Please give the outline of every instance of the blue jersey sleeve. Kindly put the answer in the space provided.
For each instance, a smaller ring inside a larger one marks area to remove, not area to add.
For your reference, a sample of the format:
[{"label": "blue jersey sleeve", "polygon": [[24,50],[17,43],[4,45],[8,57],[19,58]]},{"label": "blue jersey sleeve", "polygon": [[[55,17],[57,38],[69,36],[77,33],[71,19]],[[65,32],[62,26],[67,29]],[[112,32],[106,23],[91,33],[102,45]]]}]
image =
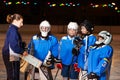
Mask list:
[{"label": "blue jersey sleeve", "polygon": [[56,37],[52,37],[51,46],[52,44],[51,49],[52,50],[50,50],[53,55],[53,56],[57,58],[58,56],[58,45],[59,47],[58,41]]},{"label": "blue jersey sleeve", "polygon": [[28,53],[33,55],[34,54],[34,50],[33,39],[31,39],[28,45]]},{"label": "blue jersey sleeve", "polygon": [[[111,67],[111,63],[112,59],[111,61],[113,53],[112,47],[111,49],[109,46],[105,48],[104,53],[101,54],[101,60],[99,62],[97,67],[93,72],[100,76],[101,76],[101,74],[107,70],[110,65]],[[103,51],[102,50],[102,52],[103,52]]]},{"label": "blue jersey sleeve", "polygon": [[96,37],[94,36],[89,36],[88,45],[87,46],[89,47],[94,45],[96,41]]}]

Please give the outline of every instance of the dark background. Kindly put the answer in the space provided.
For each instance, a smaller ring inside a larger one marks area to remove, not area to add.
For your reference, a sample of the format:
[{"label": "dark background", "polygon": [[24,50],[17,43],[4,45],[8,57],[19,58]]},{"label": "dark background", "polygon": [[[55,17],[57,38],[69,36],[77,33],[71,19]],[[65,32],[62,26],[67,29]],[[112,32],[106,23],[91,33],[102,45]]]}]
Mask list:
[{"label": "dark background", "polygon": [[[98,8],[93,8],[89,5],[91,2],[97,4],[102,4],[106,3],[107,4],[113,2],[115,2],[119,9],[120,9],[120,2],[119,0],[25,0],[27,1],[28,1],[32,4],[26,5],[16,5],[14,4],[6,6],[3,1],[4,0],[0,0],[0,24],[4,24],[7,23],[6,20],[6,16],[9,14],[19,13],[20,14],[24,17],[24,24],[39,24],[42,20],[46,19],[52,24],[62,25],[67,24],[71,21],[75,21],[79,23],[81,23],[84,19],[88,19],[89,20],[96,25],[120,25],[120,13],[117,13],[114,9],[114,8],[105,7],[105,8],[100,7]],[[60,4],[59,3],[65,2],[69,2],[80,3],[80,6],[72,7],[58,7],[60,6],[53,7],[49,7],[47,3],[49,2],[54,3]],[[19,1],[23,1],[21,0],[5,0],[8,1],[13,1],[11,2]],[[38,5],[34,5],[34,2],[38,3],[36,4]]]}]

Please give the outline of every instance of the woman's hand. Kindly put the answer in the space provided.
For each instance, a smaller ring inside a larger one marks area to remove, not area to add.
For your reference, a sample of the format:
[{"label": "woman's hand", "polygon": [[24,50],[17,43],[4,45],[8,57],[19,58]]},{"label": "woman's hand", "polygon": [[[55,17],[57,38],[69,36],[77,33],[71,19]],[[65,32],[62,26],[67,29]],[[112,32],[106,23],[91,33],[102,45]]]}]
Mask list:
[{"label": "woman's hand", "polygon": [[23,56],[27,56],[28,54],[28,52],[26,51],[24,51]]}]

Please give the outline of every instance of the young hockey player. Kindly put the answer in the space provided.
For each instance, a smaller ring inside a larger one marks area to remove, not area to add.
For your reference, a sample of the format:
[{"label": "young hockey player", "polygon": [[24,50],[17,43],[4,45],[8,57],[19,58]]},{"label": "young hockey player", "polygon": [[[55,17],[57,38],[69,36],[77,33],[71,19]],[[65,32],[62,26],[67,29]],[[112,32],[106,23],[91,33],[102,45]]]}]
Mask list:
[{"label": "young hockey player", "polygon": [[74,70],[74,63],[76,63],[77,56],[74,56],[72,52],[73,46],[74,48],[74,43],[73,42],[77,34],[78,30],[78,24],[75,22],[70,22],[67,27],[67,36],[62,37],[60,41],[60,55],[61,63],[63,64],[57,64],[58,69],[59,68],[62,68],[61,74],[63,78],[63,80],[70,80],[68,79],[73,80],[77,80],[78,78],[78,72]]},{"label": "young hockey player", "polygon": [[[41,22],[39,27],[40,31],[40,33],[33,36],[31,41],[28,47],[28,50],[32,49],[31,48],[31,44],[33,47],[34,52],[33,50],[33,56],[34,56],[38,59],[43,62],[43,66],[47,67],[48,73],[50,73],[50,71],[52,67],[50,65],[52,64],[53,60],[51,59],[56,58],[57,58],[58,54],[58,46],[59,46],[57,38],[51,34],[50,33],[51,27],[50,23],[46,20],[45,20]],[[52,80],[52,74],[49,74],[49,78],[48,80]]]},{"label": "young hockey player", "polygon": [[101,31],[98,35],[98,41],[97,39],[96,43],[90,50],[88,58],[88,79],[104,80],[109,80],[110,70],[112,61],[113,49],[110,45],[109,45],[112,39],[112,35],[107,31]]},{"label": "young hockey player", "polygon": [[80,48],[80,52],[78,56],[78,67],[81,68],[81,72],[83,72],[79,74],[82,75],[79,77],[81,78],[81,76],[82,76],[86,74],[87,73],[88,61],[89,50],[90,46],[94,45],[96,40],[96,36],[93,35],[94,26],[87,20],[84,20],[81,24],[81,36],[83,41],[82,42],[82,46]]}]

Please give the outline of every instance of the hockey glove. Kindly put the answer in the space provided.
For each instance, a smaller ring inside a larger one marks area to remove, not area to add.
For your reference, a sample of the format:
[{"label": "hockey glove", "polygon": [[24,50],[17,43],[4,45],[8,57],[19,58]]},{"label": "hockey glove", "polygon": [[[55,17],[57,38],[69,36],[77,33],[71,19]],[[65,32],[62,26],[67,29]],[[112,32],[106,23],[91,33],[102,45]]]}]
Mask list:
[{"label": "hockey glove", "polygon": [[76,72],[80,72],[80,68],[78,68],[78,64],[76,62],[74,65],[74,69]]},{"label": "hockey glove", "polygon": [[57,65],[56,65],[58,69],[62,69],[62,64],[61,63],[57,63]]},{"label": "hockey glove", "polygon": [[72,49],[72,53],[75,57],[76,56],[79,54],[79,48],[76,47]]},{"label": "hockey glove", "polygon": [[26,49],[26,42],[22,42],[21,45],[21,46],[25,51]]}]

